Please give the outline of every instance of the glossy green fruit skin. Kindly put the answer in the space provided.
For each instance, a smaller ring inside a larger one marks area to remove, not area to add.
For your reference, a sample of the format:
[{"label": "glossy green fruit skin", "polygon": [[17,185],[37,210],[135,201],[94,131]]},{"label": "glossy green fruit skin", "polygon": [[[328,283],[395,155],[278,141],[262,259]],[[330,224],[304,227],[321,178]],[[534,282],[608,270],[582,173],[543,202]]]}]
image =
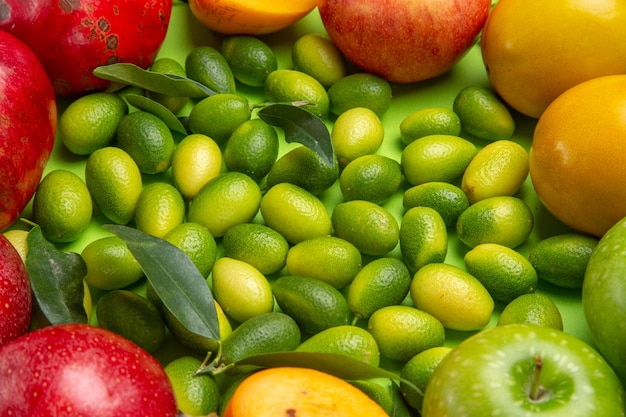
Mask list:
[{"label": "glossy green fruit skin", "polygon": [[600,240],[592,252],[586,270],[582,288],[582,304],[586,319],[594,342],[599,350],[624,381],[626,381],[626,356],[623,349],[626,344],[626,322],[622,319],[626,314],[626,253],[626,219],[622,219],[610,229]]},{"label": "glossy green fruit skin", "polygon": [[331,327],[341,325],[348,325],[351,319],[351,314],[346,300],[340,291],[329,284],[315,278],[293,275],[279,277],[273,284],[272,288],[275,298],[281,310],[293,318],[298,324],[303,332],[312,335]]},{"label": "glossy green fruit skin", "polygon": [[[456,347],[441,361],[428,383],[423,402],[422,417],[463,416],[502,416],[513,417],[532,416],[585,417],[591,416],[614,417],[625,416],[624,391],[616,374],[599,353],[586,343],[572,335],[542,326],[522,324],[511,324],[491,328],[469,337]],[[542,392],[537,399],[530,399],[529,382],[536,371],[537,360],[541,360],[540,381]]]},{"label": "glossy green fruit skin", "polygon": [[296,322],[286,314],[278,312],[271,312],[256,316],[246,321],[237,327],[222,343],[222,360],[226,363],[236,362],[252,356],[274,352],[291,351],[297,348],[300,343],[301,334]]}]

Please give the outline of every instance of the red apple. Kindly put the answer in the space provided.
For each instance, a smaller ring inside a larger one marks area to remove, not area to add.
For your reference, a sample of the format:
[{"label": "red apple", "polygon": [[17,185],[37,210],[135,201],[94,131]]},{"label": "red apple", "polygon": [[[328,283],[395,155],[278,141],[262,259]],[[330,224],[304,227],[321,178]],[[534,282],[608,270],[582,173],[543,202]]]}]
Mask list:
[{"label": "red apple", "polygon": [[18,252],[6,237],[0,233],[0,346],[1,346],[22,335],[28,331],[32,308],[32,298],[30,286],[30,281],[24,264]]},{"label": "red apple", "polygon": [[63,324],[43,328],[29,333],[5,345],[0,348],[0,416],[31,416],[44,417],[79,416],[102,417],[120,416],[133,417],[175,417],[177,412],[173,390],[165,371],[155,358],[130,341],[114,333],[99,327],[83,324]]},{"label": "red apple", "polygon": [[349,60],[365,71],[377,74],[392,82],[409,83],[425,80],[443,74],[455,65],[472,45],[487,19],[492,0],[319,0],[318,7],[322,21],[330,38]]},{"label": "red apple", "polygon": [[0,230],[4,230],[17,219],[35,192],[53,147],[56,130],[57,116],[57,109],[54,91],[45,71],[37,57],[26,45],[10,34],[0,30]]},{"label": "red apple", "polygon": [[66,1],[36,0],[27,2],[20,0],[4,0],[0,6],[0,28],[13,34],[29,46],[41,60],[58,95],[69,96],[102,90],[109,86],[110,82],[95,77],[92,73],[97,66],[120,62],[133,63],[145,69],[152,64],[167,32],[171,13],[172,0],[80,0]]}]

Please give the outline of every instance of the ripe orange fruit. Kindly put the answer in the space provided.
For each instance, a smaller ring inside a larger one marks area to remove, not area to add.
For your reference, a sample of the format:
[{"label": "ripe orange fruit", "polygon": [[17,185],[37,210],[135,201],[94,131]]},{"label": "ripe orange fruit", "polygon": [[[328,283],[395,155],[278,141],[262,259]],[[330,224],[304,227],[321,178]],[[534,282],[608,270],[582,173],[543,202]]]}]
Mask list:
[{"label": "ripe orange fruit", "polygon": [[190,0],[189,5],[192,13],[202,24],[219,33],[226,34],[240,34],[259,35],[273,33],[294,23],[314,9],[317,4],[316,0],[260,0],[254,1],[232,0]]},{"label": "ripe orange fruit", "polygon": [[330,374],[307,368],[285,367],[279,367],[261,370],[249,376],[237,387],[224,411],[223,417],[270,417],[283,416],[316,417],[328,416],[339,417],[388,417],[387,413],[373,400],[360,390],[347,382]]},{"label": "ripe orange fruit", "polygon": [[531,117],[538,118],[550,102],[561,93],[579,83],[600,76],[626,73],[626,17],[626,2],[598,0],[552,0],[548,2],[541,0],[500,0],[492,10],[482,31],[481,46],[484,61],[493,87],[507,103],[520,112]]},{"label": "ripe orange fruit", "polygon": [[626,89],[626,75],[612,75],[598,78],[584,82],[570,89],[556,99],[541,116],[536,126],[529,157],[530,175],[537,194],[548,210],[563,223],[576,230],[600,237],[614,224],[626,214],[626,188],[621,186],[626,175],[626,97],[623,93]]}]

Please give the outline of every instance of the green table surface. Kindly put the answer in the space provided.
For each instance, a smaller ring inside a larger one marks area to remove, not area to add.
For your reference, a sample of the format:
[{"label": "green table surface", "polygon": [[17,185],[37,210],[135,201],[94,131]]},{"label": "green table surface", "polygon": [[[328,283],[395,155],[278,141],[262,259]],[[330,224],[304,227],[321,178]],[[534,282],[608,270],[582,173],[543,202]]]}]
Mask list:
[{"label": "green table surface", "polygon": [[[475,45],[451,71],[434,79],[412,84],[392,85],[393,97],[391,107],[381,118],[385,128],[385,140],[378,153],[399,159],[402,149],[399,134],[399,123],[408,115],[418,109],[437,106],[451,108],[455,96],[465,86],[490,86],[482,61],[479,46]],[[175,2],[168,34],[158,56],[174,58],[183,64],[187,53],[197,46],[207,45],[219,48],[220,38],[202,25],[194,18],[186,4]],[[589,332],[581,306],[581,290],[565,290],[541,281],[537,290],[550,295],[557,304],[563,317],[565,331],[591,344]],[[279,68],[291,68],[291,48],[295,40],[308,33],[326,34],[316,8],[311,13],[294,25],[281,31],[260,37],[276,52]],[[540,240],[553,235],[570,231],[550,214],[539,201],[528,178],[517,195],[525,200],[532,209],[535,219],[534,231],[526,243],[516,249],[525,255]],[[45,172],[60,168],[69,169],[83,178],[86,157],[71,155],[58,140]],[[99,226],[107,221],[103,216],[96,212],[88,229],[78,240],[59,247],[65,250],[80,252],[90,241],[109,234]],[[527,149],[530,147],[535,120],[513,112],[516,122],[516,131],[513,138]],[[456,239],[455,231],[450,231],[448,255],[445,262],[463,267],[463,255],[470,249]],[[170,336],[156,355],[164,363],[186,351]],[[329,210],[343,199],[337,184],[320,196]],[[253,103],[265,101],[262,90],[238,85],[238,93],[245,95]],[[400,220],[403,212],[401,189],[385,206]],[[452,346],[469,336],[472,332],[446,331],[446,344]],[[497,304],[492,320],[488,326],[494,326],[503,305]],[[168,173],[157,177],[143,176],[146,182],[163,179],[167,180]],[[59,102],[59,115],[68,103],[62,98]],[[283,153],[293,145],[282,141],[281,149]],[[463,134],[479,146],[487,144]],[[28,206],[23,217],[31,218]],[[28,227],[18,221],[13,227]],[[399,247],[391,253],[399,257]],[[97,291],[93,291],[94,299],[100,295]],[[258,214],[254,221],[263,222]],[[386,364],[392,369],[399,364]],[[327,124],[332,127],[332,116]],[[411,303],[408,297],[405,303]],[[188,111],[188,106],[182,112]]]}]

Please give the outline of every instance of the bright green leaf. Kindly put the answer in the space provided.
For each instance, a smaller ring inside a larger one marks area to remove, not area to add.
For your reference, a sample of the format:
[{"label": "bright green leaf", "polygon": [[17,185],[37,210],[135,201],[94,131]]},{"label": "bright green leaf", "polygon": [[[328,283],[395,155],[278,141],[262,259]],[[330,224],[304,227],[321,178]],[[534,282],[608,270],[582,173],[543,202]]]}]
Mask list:
[{"label": "bright green leaf", "polygon": [[84,293],[84,287],[83,280],[87,273],[87,268],[85,262],[79,254],[60,250],[45,239],[38,225],[28,233],[27,242],[29,250],[26,259],[26,266],[34,295],[43,313],[50,323],[54,324],[73,323],[87,323],[88,318],[83,305]]},{"label": "bright green leaf", "polygon": [[167,308],[189,331],[216,341],[220,340],[219,329],[217,314],[212,294],[205,279],[191,260],[183,251],[165,240],[151,236],[136,229],[125,226],[108,224],[102,226],[125,241],[127,246],[140,265],[156,293]]}]

